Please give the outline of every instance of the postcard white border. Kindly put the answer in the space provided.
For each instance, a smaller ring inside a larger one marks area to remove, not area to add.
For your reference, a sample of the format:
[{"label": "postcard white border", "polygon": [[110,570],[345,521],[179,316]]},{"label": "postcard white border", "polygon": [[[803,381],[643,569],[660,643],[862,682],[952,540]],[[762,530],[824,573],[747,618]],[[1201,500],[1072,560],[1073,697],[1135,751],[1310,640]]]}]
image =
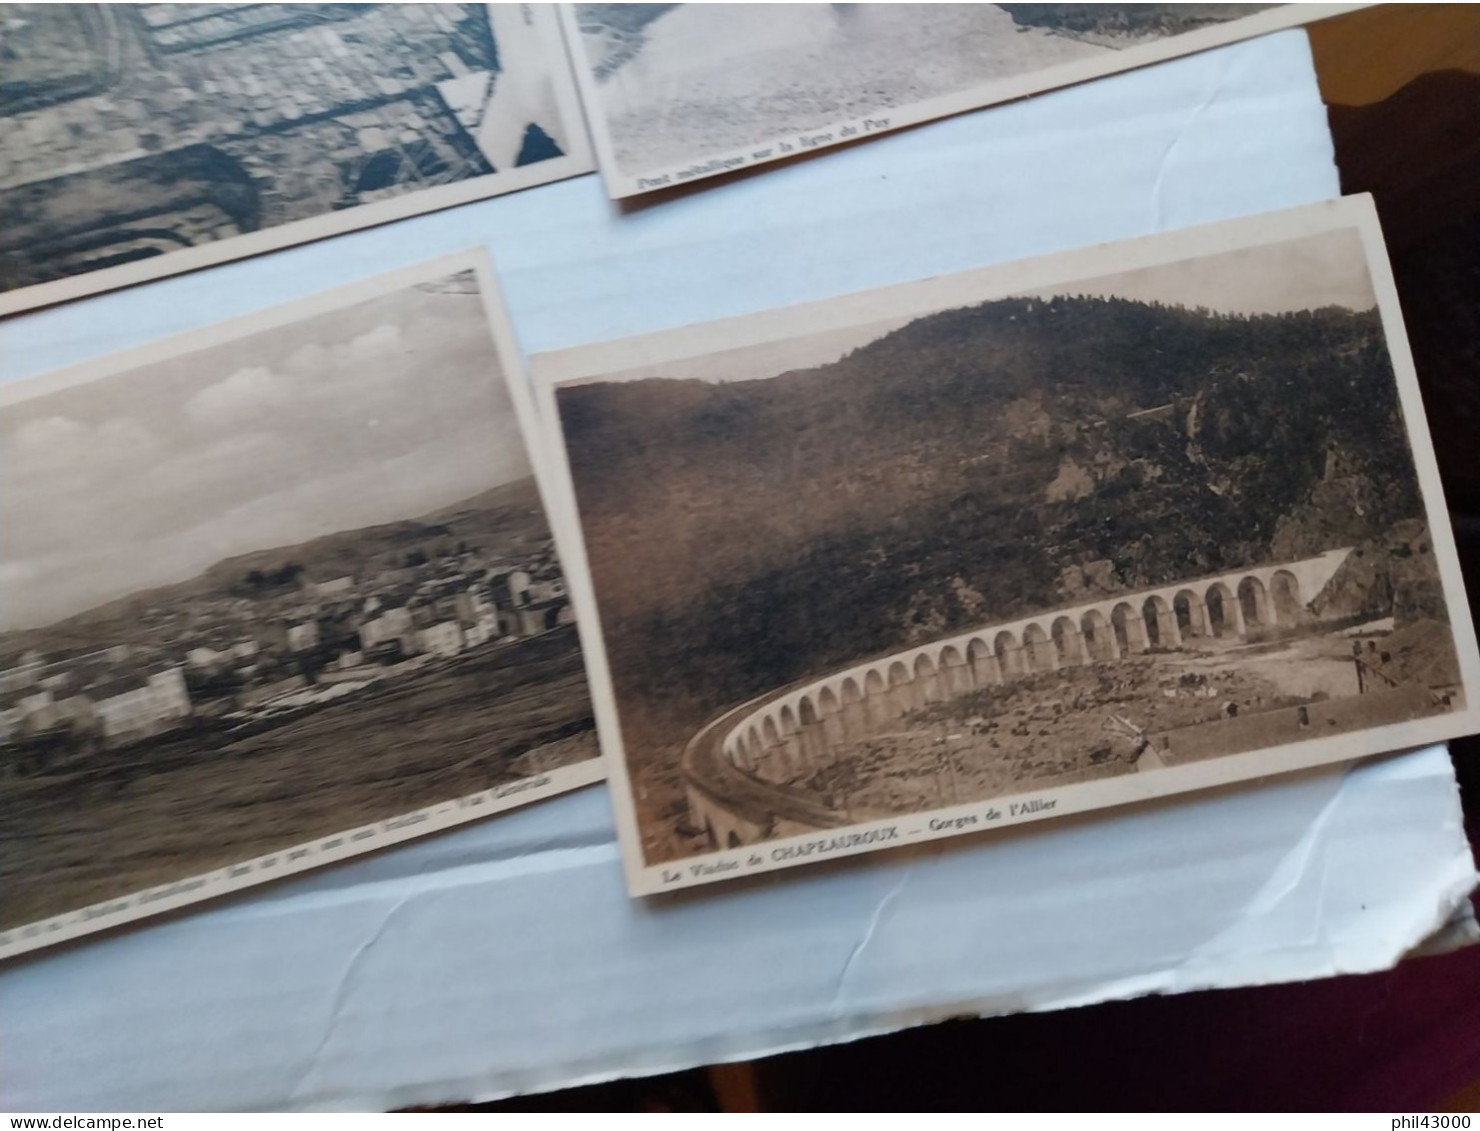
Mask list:
[{"label": "postcard white border", "polygon": [[[1426,745],[1480,730],[1480,656],[1397,294],[1372,198],[1363,195],[1036,258],[638,337],[536,355],[530,361],[541,418],[547,425],[557,543],[587,649],[587,666],[630,895],[649,895],[844,856],[913,844],[1239,782]],[[1444,714],[1108,779],[1049,788],[692,856],[654,865],[645,859],[598,609],[556,399],[558,389],[638,368],[870,323],[916,316],[1148,267],[1294,239],[1340,229],[1356,230],[1364,247],[1435,551],[1464,689],[1464,708]],[[977,822],[964,830],[951,822],[971,815]],[[1052,806],[1023,811],[1031,801]]]},{"label": "postcard white border", "polygon": [[[596,168],[580,99],[572,74],[570,59],[553,5],[528,3],[550,72],[557,108],[571,150],[563,156],[343,210],[303,219],[138,261],[0,292],[0,317],[226,263],[590,173]],[[484,7],[506,7],[511,5],[491,3]]]},{"label": "postcard white border", "polygon": [[[277,851],[0,931],[0,960],[81,937],[444,830],[598,782],[605,776],[604,758],[597,756],[346,830],[331,832]],[[547,486],[549,460],[536,419],[533,399],[488,252],[477,247],[283,304],[215,326],[208,326],[55,372],[0,385],[0,407],[6,407],[271,330],[466,271],[475,272],[486,320],[553,535],[557,521]]]},{"label": "postcard white border", "polygon": [[[592,72],[573,3],[561,3],[560,14],[599,169],[610,198],[623,199],[814,153],[945,117],[1187,55],[1373,6],[1369,3],[1312,3],[1283,5],[1213,26],[1120,50],[1108,56],[1079,60],[980,84],[963,91],[879,111],[876,117],[835,121],[802,135],[778,135],[735,150],[696,153],[685,162],[632,174],[621,169],[616,157],[600,87]],[[826,134],[828,140],[802,142]],[[772,150],[768,156],[754,156],[760,150]],[[874,125],[883,118],[887,125]]]}]

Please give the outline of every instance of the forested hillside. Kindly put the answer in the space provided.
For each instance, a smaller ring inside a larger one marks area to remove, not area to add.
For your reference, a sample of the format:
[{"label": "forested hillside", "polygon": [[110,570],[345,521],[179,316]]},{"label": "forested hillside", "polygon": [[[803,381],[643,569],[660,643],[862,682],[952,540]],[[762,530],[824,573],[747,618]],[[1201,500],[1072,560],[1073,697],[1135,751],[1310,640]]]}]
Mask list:
[{"label": "forested hillside", "polygon": [[613,667],[620,686],[692,717],[819,670],[969,626],[1076,599],[1088,592],[1130,589],[1247,565],[1296,558],[1377,536],[1397,521],[1423,514],[1377,314],[1336,309],[1249,318],[1112,299],[1004,300],[924,317],[827,365],[766,380],[729,383],[657,380],[572,386],[559,399]]},{"label": "forested hillside", "polygon": [[1269,4],[1216,3],[1156,4],[1043,3],[1005,3],[997,6],[1006,11],[1019,27],[1041,29],[1057,34],[1103,43],[1108,46],[1128,46],[1139,40],[1183,34],[1247,16],[1275,5]]}]

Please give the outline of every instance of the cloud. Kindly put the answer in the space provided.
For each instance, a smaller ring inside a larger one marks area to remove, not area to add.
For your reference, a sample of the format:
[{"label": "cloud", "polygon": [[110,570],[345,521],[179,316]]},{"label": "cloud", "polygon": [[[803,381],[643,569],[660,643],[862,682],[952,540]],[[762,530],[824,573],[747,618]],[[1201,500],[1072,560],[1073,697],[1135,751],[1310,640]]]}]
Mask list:
[{"label": "cloud", "polygon": [[122,468],[153,457],[159,448],[157,439],[138,421],[127,417],[109,420],[95,427],[64,416],[49,416],[25,422],[12,433],[5,445],[7,479],[22,488],[30,477],[62,475],[69,481],[86,480],[99,473],[115,473]]},{"label": "cloud", "polygon": [[329,345],[310,343],[295,350],[284,361],[283,368],[293,375],[318,383],[327,382],[331,383],[360,379],[368,372],[380,372],[387,362],[407,360],[413,351],[411,344],[405,341],[401,330],[393,324],[383,324],[343,342]]},{"label": "cloud", "polygon": [[246,419],[283,408],[294,398],[292,383],[270,369],[258,366],[238,370],[220,382],[206,387],[186,401],[185,410],[193,420],[211,426],[233,426]]},{"label": "cloud", "polygon": [[283,369],[292,374],[302,376],[312,376],[324,372],[331,364],[332,350],[318,343],[309,343],[293,351],[283,362]]},{"label": "cloud", "polygon": [[317,432],[316,448],[359,459],[373,447],[380,452],[428,443],[475,415],[495,423],[510,410],[488,331],[476,300],[465,300],[472,304],[458,311],[417,310],[412,317],[402,310],[403,322],[382,321],[364,330],[364,321],[337,341],[307,343],[292,350],[275,366],[294,386],[293,414],[279,414],[277,425],[305,436]]},{"label": "cloud", "polygon": [[116,574],[119,558],[132,556],[132,547],[106,546],[71,547],[65,552],[14,561],[0,562],[0,594],[4,595],[0,608],[0,623],[6,630],[48,624],[79,610],[73,599],[78,592],[98,597],[84,603],[90,605],[124,594],[109,587]]},{"label": "cloud", "polygon": [[[0,482],[0,557],[10,559],[65,551],[68,546],[127,543],[171,528],[218,507],[218,501],[248,489],[261,468],[276,471],[284,461],[280,445],[271,434],[249,432],[219,435],[206,446],[168,451],[134,421],[108,421],[96,428],[38,428],[44,421],[33,422],[24,441],[27,453],[17,456],[18,444],[5,447],[5,476]],[[36,449],[36,438],[48,435],[64,436],[65,442]],[[286,479],[291,469],[277,474]]]},{"label": "cloud", "polygon": [[353,356],[367,358],[378,358],[393,349],[401,343],[401,332],[397,326],[386,324],[375,328],[351,340],[346,350]]},{"label": "cloud", "polygon": [[0,623],[43,623],[133,590],[184,579],[227,556],[420,514],[530,472],[481,308],[476,296],[402,294],[172,359],[155,371],[131,374],[62,395],[44,410],[4,428],[10,410],[0,413],[0,585],[8,608],[0,609]]},{"label": "cloud", "polygon": [[87,437],[91,431],[87,426],[69,418],[54,416],[26,422],[16,431],[11,440],[11,473],[16,475],[16,464],[20,463],[28,469],[43,471],[50,467],[63,467],[70,463],[73,455],[85,449]]}]

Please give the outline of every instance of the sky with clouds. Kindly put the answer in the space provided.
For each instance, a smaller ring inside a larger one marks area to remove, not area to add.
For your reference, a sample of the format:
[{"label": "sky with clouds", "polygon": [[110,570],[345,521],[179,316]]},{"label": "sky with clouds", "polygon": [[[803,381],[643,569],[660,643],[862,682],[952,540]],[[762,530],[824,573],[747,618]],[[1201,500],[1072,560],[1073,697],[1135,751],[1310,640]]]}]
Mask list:
[{"label": "sky with clouds", "polygon": [[134,591],[188,579],[230,556],[422,514],[532,474],[481,303],[469,276],[394,293],[254,335],[0,408],[0,629],[43,625]]}]

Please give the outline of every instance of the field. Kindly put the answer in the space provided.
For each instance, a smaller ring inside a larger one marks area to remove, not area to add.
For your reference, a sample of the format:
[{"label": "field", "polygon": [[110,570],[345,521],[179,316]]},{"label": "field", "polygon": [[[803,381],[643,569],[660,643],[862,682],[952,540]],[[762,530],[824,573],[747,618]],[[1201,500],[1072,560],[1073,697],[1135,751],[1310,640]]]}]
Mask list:
[{"label": "field", "polygon": [[567,627],[506,647],[479,650],[284,722],[275,728],[230,741],[196,731],[98,755],[88,766],[61,775],[0,779],[0,886],[5,894],[0,926],[11,927],[452,799],[597,754],[580,653],[573,628]]}]

